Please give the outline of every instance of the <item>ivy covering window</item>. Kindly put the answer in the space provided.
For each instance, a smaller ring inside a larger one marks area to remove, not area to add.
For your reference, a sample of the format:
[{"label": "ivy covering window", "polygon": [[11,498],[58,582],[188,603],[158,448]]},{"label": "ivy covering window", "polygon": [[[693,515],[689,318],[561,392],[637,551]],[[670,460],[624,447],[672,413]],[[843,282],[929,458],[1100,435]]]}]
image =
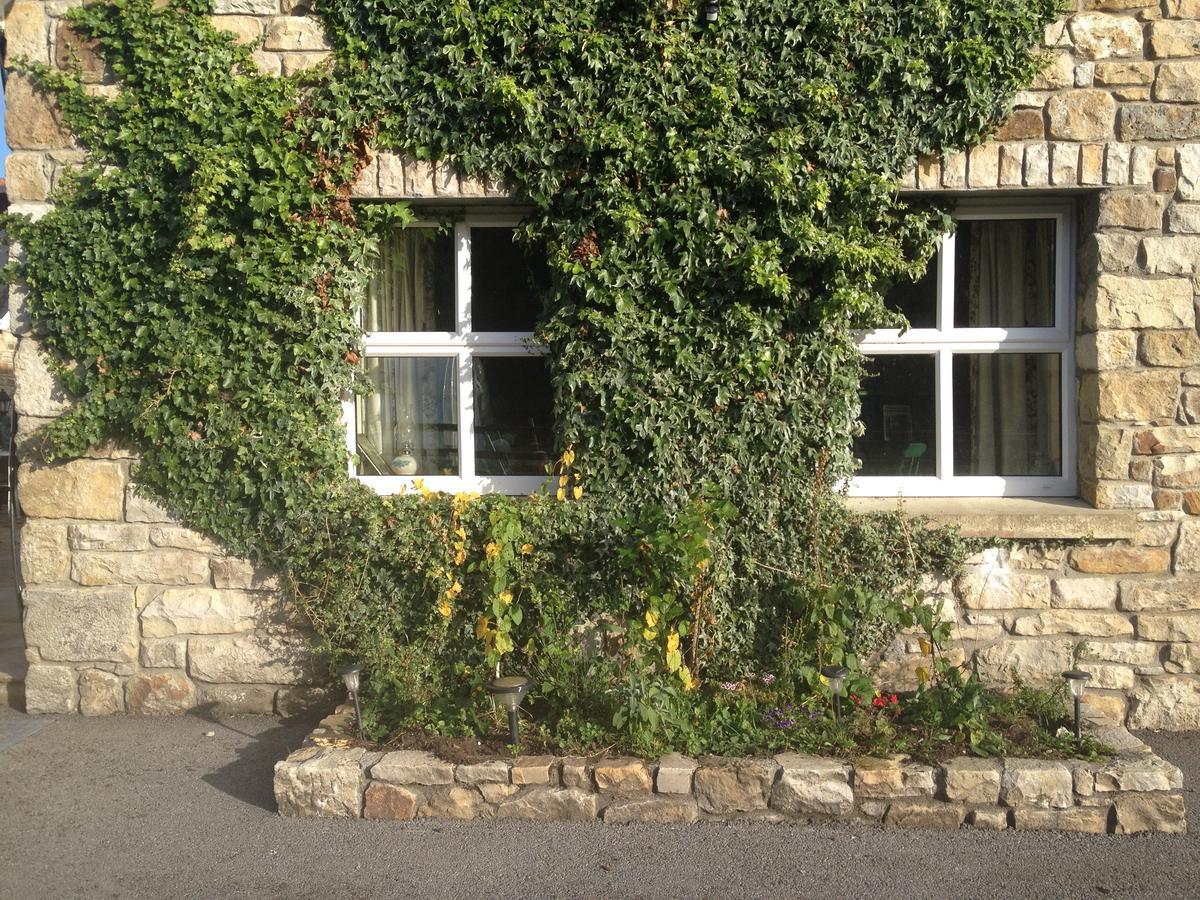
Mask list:
[{"label": "ivy covering window", "polygon": [[888,293],[889,304],[904,313],[912,326],[907,331],[885,330],[866,334],[860,343],[871,373],[862,386],[862,434],[854,444],[860,467],[850,492],[861,495],[951,496],[1066,496],[1075,494],[1071,289],[1072,281],[1071,220],[1069,207],[971,207],[959,210],[955,234],[946,235],[923,277],[914,283],[896,284]]},{"label": "ivy covering window", "polygon": [[514,242],[512,226],[473,220],[448,229],[409,227],[383,240],[377,266],[364,303],[365,356],[362,375],[373,383],[374,392],[347,405],[348,430],[361,479],[382,492],[392,492],[420,477],[431,489],[519,492],[533,491],[544,479],[552,447],[552,394],[545,359],[528,345],[538,312],[533,264]]}]

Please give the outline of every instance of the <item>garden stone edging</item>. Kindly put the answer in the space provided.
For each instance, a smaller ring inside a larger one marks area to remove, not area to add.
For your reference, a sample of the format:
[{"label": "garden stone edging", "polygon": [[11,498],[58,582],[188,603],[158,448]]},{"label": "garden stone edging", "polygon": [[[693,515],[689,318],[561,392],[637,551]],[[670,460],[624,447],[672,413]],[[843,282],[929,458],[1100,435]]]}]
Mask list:
[{"label": "garden stone edging", "polygon": [[418,817],[620,823],[763,822],[858,821],[917,828],[1044,829],[1097,833],[1185,832],[1181,770],[1160,758],[1122,726],[1090,718],[1088,731],[1117,752],[1108,761],[955,758],[937,767],[915,763],[902,756],[848,760],[783,753],[773,758],[733,759],[708,756],[695,760],[675,754],[650,762],[627,757],[590,759],[576,757],[526,756],[455,765],[424,751],[372,751],[352,745],[353,707],[342,706],[315,729],[301,748],[274,766],[274,793],[282,816],[410,820]]}]

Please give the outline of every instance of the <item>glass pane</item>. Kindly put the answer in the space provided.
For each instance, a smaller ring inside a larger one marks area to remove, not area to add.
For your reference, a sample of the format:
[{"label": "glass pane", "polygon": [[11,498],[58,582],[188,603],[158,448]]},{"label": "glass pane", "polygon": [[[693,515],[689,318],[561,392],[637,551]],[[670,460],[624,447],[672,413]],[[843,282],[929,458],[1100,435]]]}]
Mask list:
[{"label": "glass pane", "polygon": [[368,286],[364,310],[364,330],[368,332],[395,331],[417,332],[428,331],[452,332],[457,330],[455,319],[455,289],[454,244],[452,235],[432,229],[411,228],[399,231],[382,239],[374,274]]},{"label": "glass pane", "polygon": [[885,289],[885,305],[889,308],[903,313],[908,320],[912,328],[936,328],[938,270],[937,255],[931,260],[924,274],[916,281],[900,281]]},{"label": "glass pane", "polygon": [[869,375],[863,380],[861,417],[865,430],[854,442],[854,453],[862,461],[858,474],[868,476],[935,475],[936,370],[934,355],[877,355],[867,361]]},{"label": "glass pane", "polygon": [[471,235],[472,331],[532,332],[540,312],[540,301],[533,282],[544,268],[544,263],[540,266],[513,242],[513,228],[487,227],[472,227]]},{"label": "glass pane", "polygon": [[1061,355],[1056,353],[996,353],[992,354],[955,354],[953,361],[954,448],[954,475],[1033,476],[1057,476],[1062,474],[1061,422]]},{"label": "glass pane", "polygon": [[552,448],[553,399],[547,364],[543,357],[525,356],[521,357],[475,357],[474,362],[474,396],[476,447],[476,472],[481,475],[545,475]]},{"label": "glass pane", "polygon": [[458,402],[457,357],[372,357],[364,360],[364,374],[375,387],[374,394],[356,400],[356,449],[360,459],[358,475],[458,475]]},{"label": "glass pane", "polygon": [[955,290],[954,319],[956,327],[1052,327],[1054,323],[1056,223],[1051,219],[1028,219],[1024,220],[962,221],[957,224],[955,243]]}]

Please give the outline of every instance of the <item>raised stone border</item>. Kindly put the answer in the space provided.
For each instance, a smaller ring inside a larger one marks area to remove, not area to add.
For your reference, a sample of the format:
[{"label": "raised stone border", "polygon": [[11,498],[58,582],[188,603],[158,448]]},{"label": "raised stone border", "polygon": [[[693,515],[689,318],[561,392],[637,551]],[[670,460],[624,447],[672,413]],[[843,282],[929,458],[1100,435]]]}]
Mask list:
[{"label": "raised stone border", "polygon": [[706,757],[696,760],[674,754],[650,763],[636,758],[520,757],[456,765],[423,751],[371,752],[347,738],[353,710],[343,705],[310,735],[304,747],[275,765],[274,791],[282,816],[411,820],[415,818],[486,819],[619,823],[770,822],[854,821],[917,828],[1040,829],[1097,833],[1185,832],[1181,770],[1158,757],[1122,726],[1093,725],[1091,732],[1117,752],[1106,762],[958,758],[936,767],[898,757],[845,760],[788,753],[769,758],[737,759]]}]

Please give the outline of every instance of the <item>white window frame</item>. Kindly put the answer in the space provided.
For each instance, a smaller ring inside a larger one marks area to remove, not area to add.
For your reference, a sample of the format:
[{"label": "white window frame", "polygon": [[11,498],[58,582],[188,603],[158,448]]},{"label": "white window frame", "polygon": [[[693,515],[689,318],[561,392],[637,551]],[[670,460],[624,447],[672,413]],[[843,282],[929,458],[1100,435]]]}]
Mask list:
[{"label": "white window frame", "polygon": [[[365,357],[453,357],[457,359],[458,433],[458,475],[388,476],[358,475],[352,458],[349,469],[351,475],[380,494],[392,494],[413,488],[418,480],[431,491],[524,494],[538,490],[547,480],[547,475],[503,476],[478,475],[475,470],[474,383],[473,360],[482,357],[518,357],[546,355],[547,349],[531,345],[532,332],[479,332],[468,329],[472,311],[471,258],[471,228],[476,227],[516,227],[520,219],[510,214],[473,214],[453,224],[455,264],[455,320],[457,326],[455,332],[366,332],[364,339]],[[342,403],[342,418],[346,428],[346,445],[351,454],[356,454],[356,398],[348,397]],[[437,228],[439,223],[420,219],[408,228]]]},{"label": "white window frame", "polygon": [[[1056,222],[1054,327],[1043,328],[955,328],[952,308],[955,282],[955,234],[944,235],[938,251],[940,258],[936,328],[911,329],[901,335],[899,329],[882,329],[859,335],[859,348],[866,355],[903,354],[933,355],[936,368],[935,423],[936,474],[931,476],[854,476],[847,485],[850,496],[903,496],[914,497],[993,496],[1052,497],[1077,495],[1076,454],[1076,377],[1074,355],[1074,214],[1070,203],[1003,202],[972,200],[960,203],[953,214],[956,220],[980,220],[1050,218]],[[987,353],[991,352],[1032,352],[1061,354],[1062,471],[1060,476],[954,476],[952,366],[954,353]]]}]

